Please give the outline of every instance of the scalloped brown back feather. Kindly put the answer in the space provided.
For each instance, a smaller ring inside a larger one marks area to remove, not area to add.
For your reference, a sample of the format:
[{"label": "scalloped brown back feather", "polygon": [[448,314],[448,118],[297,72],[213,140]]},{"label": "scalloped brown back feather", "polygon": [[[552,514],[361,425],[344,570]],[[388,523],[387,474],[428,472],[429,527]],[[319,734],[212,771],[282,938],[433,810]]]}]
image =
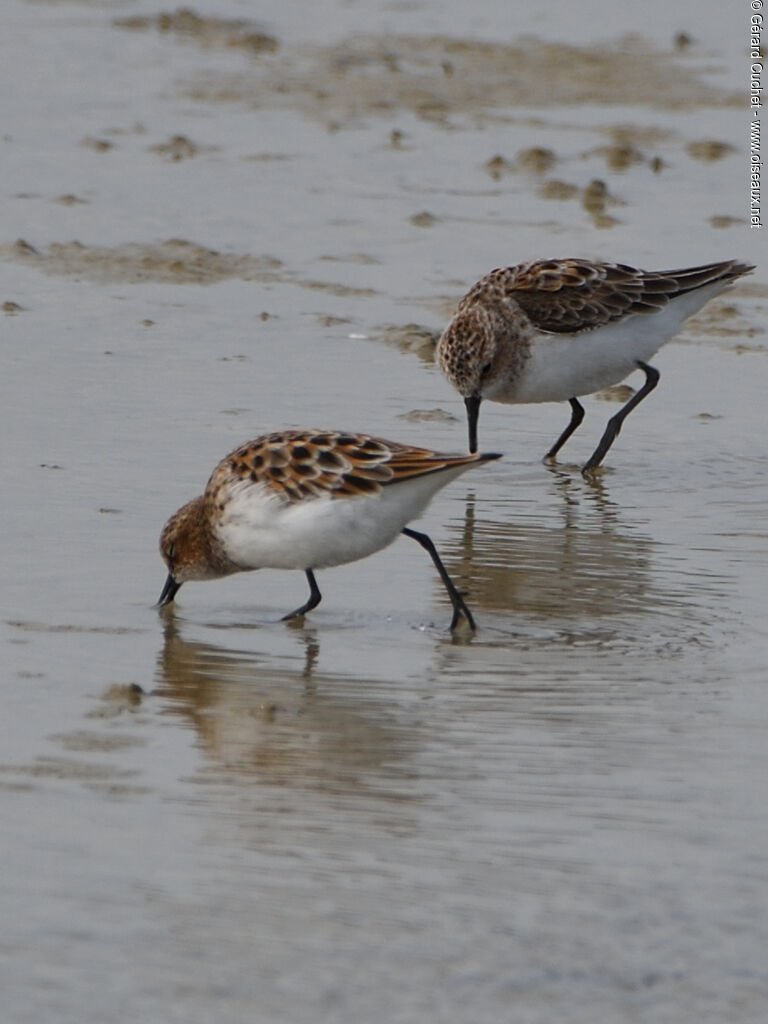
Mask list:
[{"label": "scalloped brown back feather", "polygon": [[493,270],[474,286],[460,302],[457,312],[462,312],[476,304],[503,307],[515,303],[527,316],[535,328],[546,333],[572,333],[596,328],[629,315],[653,313],[661,309],[674,297],[718,281],[734,280],[754,268],[749,265],[730,260],[689,268],[665,271],[645,271],[618,263],[596,263],[581,259],[531,261],[511,267]]},{"label": "scalloped brown back feather", "polygon": [[375,438],[365,434],[348,434],[334,431],[288,430],[268,434],[242,445],[223,459],[213,472],[205,492],[206,500],[218,505],[220,490],[238,481],[266,485],[288,502],[297,502],[322,495],[343,498],[368,496],[379,492],[383,486],[481,459],[475,455],[444,455],[425,449]]}]

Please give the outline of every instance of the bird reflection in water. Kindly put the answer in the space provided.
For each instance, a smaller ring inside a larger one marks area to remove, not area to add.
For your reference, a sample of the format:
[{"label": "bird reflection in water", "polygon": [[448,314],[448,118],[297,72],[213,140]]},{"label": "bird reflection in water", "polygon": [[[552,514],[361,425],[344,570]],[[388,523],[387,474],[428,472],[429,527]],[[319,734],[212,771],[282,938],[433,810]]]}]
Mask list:
[{"label": "bird reflection in water", "polygon": [[368,773],[376,773],[377,795],[388,796],[380,774],[391,775],[394,787],[396,775],[415,743],[411,727],[398,724],[390,706],[379,700],[372,687],[356,685],[356,679],[317,673],[320,644],[315,630],[297,627],[295,633],[301,656],[261,654],[185,639],[172,609],[163,609],[164,643],[157,660],[155,693],[166,702],[168,711],[193,725],[210,766],[272,784],[300,786],[329,791],[368,791]]},{"label": "bird reflection in water", "polygon": [[[671,599],[651,581],[655,542],[635,529],[622,527],[620,509],[610,501],[600,480],[587,481],[557,467],[550,467],[556,500],[542,505],[539,494],[529,502],[494,501],[491,506],[484,498],[476,515],[474,494],[468,495],[464,520],[443,542],[446,564],[460,586],[467,588],[472,601],[486,610],[518,616],[579,619],[583,626],[619,614],[654,610]],[[504,516],[493,516],[501,508]]]}]

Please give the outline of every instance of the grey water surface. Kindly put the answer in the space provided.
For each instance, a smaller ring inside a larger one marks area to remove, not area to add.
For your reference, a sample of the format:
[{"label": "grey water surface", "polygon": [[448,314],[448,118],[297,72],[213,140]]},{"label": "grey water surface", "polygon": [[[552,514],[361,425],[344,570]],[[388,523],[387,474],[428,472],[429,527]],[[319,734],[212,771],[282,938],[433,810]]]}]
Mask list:
[{"label": "grey water surface", "polygon": [[[514,1022],[518,1024],[764,1022],[768,1002],[768,742],[766,348],[767,248],[747,224],[747,7],[683,0],[674,5],[445,3],[201,1],[188,10],[125,2],[7,2],[0,17],[2,352],[0,418],[3,457],[0,766],[0,984],[3,1024],[146,1022]],[[579,475],[620,395],[586,399],[587,418],[554,467],[539,461],[568,418],[568,406],[483,407],[480,442],[506,458],[466,476],[437,497],[418,526],[431,534],[478,620],[477,635],[449,636],[450,607],[426,553],[406,539],[365,561],[318,575],[324,602],[298,626],[279,619],[306,596],[301,573],[260,572],[184,589],[166,614],[153,607],[165,577],[156,542],[166,516],[197,493],[226,451],[268,430],[297,426],[362,430],[443,450],[465,448],[463,405],[431,363],[431,344],[463,292],[490,268],[534,257],[576,254],[662,269],[733,256],[759,264],[756,273],[704,309],[657,357],[661,386],[630,418],[596,480]]]}]

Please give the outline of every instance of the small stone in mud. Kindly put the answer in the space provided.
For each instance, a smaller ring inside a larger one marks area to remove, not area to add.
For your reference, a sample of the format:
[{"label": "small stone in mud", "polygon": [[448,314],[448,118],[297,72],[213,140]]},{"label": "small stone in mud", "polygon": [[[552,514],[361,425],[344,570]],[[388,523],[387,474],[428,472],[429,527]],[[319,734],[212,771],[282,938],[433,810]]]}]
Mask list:
[{"label": "small stone in mud", "polygon": [[81,145],[85,147],[90,148],[97,152],[106,152],[114,148],[114,143],[102,138],[86,137],[81,140]]},{"label": "small stone in mud", "polygon": [[624,170],[634,164],[642,163],[645,159],[643,153],[636,147],[629,143],[618,143],[599,148],[595,152],[604,157],[609,168],[613,170]]},{"label": "small stone in mud", "polygon": [[494,180],[499,180],[504,173],[511,173],[514,169],[514,165],[502,156],[498,154],[486,161],[485,168]]},{"label": "small stone in mud", "polygon": [[410,222],[415,226],[422,227],[430,227],[439,222],[439,218],[428,212],[425,211],[414,215],[410,218]]},{"label": "small stone in mud", "polygon": [[14,253],[19,256],[34,255],[38,255],[38,250],[37,250],[23,239],[17,239],[13,246]]},{"label": "small stone in mud", "polygon": [[555,162],[555,155],[551,150],[541,147],[531,147],[518,152],[516,158],[517,165],[526,171],[538,174],[542,174],[551,169]]},{"label": "small stone in mud", "polygon": [[458,417],[440,408],[428,410],[420,409],[415,409],[403,414],[399,414],[398,418],[410,422],[458,422]]},{"label": "small stone in mud", "polygon": [[8,315],[14,315],[20,312],[24,309],[21,305],[11,300],[6,300],[2,306],[2,311]]},{"label": "small stone in mud", "polygon": [[574,198],[579,191],[577,186],[557,179],[552,179],[543,183],[539,188],[539,194],[543,199],[566,200]]},{"label": "small stone in mud", "polygon": [[160,143],[149,147],[149,150],[169,159],[173,161],[178,161],[196,156],[200,151],[200,147],[193,142],[187,137],[183,135],[175,135],[170,137],[168,141],[164,143]]},{"label": "small stone in mud", "polygon": [[89,202],[73,194],[65,194],[56,198],[56,202],[66,206],[70,206],[78,204],[84,204]]},{"label": "small stone in mud", "polygon": [[143,698],[149,695],[138,683],[115,683],[107,686],[100,697],[100,706],[87,714],[87,718],[111,718],[119,715],[126,711],[132,710],[140,706]]}]

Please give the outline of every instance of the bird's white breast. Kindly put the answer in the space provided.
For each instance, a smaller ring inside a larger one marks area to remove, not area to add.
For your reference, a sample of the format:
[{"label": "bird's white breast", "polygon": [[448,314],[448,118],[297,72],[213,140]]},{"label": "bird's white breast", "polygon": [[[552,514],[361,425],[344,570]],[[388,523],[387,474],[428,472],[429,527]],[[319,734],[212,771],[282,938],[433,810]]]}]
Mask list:
[{"label": "bird's white breast", "polygon": [[433,495],[453,478],[476,463],[463,465],[386,485],[375,495],[355,497],[320,496],[289,503],[260,483],[243,482],[232,485],[215,531],[229,559],[244,570],[261,568],[292,569],[320,568],[342,564],[366,557],[391,543],[408,523],[422,513]]},{"label": "bird's white breast", "polygon": [[599,328],[574,334],[538,334],[532,343],[529,356],[517,378],[491,382],[485,390],[484,397],[498,402],[519,403],[558,401],[589,394],[620,382],[637,368],[637,360],[645,362],[651,360],[660,347],[680,330],[685,320],[726,287],[724,282],[717,283],[677,297],[657,313],[632,315]]}]

